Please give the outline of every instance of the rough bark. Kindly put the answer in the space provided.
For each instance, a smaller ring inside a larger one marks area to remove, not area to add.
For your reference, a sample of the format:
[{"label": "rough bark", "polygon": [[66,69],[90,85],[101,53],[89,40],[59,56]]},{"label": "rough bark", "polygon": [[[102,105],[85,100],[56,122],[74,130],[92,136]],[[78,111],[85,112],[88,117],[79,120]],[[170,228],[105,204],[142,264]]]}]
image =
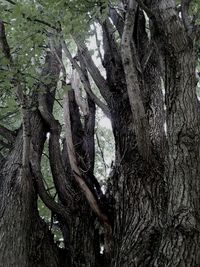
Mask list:
[{"label": "rough bark", "polygon": [[166,227],[164,229],[158,258],[156,264],[166,266],[197,266],[200,264],[199,247],[199,200],[198,196],[199,188],[199,166],[198,162],[199,156],[199,106],[196,94],[195,65],[195,60],[192,41],[188,36],[180,19],[176,13],[173,1],[168,1],[167,4],[163,1],[157,1],[157,7],[153,6],[152,10],[158,11],[155,18],[155,22],[159,30],[168,38],[164,40],[160,38],[160,46],[165,55],[165,68],[166,78],[165,82],[166,98],[166,104],[167,140],[168,144],[167,165],[165,173],[169,188],[168,218]]},{"label": "rough bark", "polygon": [[149,162],[152,155],[152,150],[150,141],[149,130],[149,126],[144,107],[142,96],[142,92],[145,90],[141,88],[143,86],[143,82],[140,78],[141,67],[139,63],[138,56],[134,42],[133,43],[132,38],[134,27],[135,19],[137,8],[137,3],[132,0],[128,2],[128,9],[126,15],[123,33],[121,43],[121,52],[126,81],[128,94],[132,113],[134,121],[134,130],[136,135],[137,143],[139,151],[143,158]]},{"label": "rough bark", "polygon": [[[199,181],[199,153],[200,149],[199,132],[199,106],[196,95],[195,59],[188,12],[190,1],[182,1],[182,18],[177,15],[175,1],[155,0],[123,1],[123,12],[126,13],[125,22],[115,9],[111,8],[109,15],[113,19],[113,24],[107,19],[102,23],[104,55],[103,63],[106,73],[105,79],[94,63],[87,47],[80,38],[75,37],[79,53],[79,62],[71,56],[63,42],[64,49],[71,62],[78,72],[87,93],[88,108],[81,119],[77,98],[72,90],[67,93],[67,109],[65,109],[65,120],[67,132],[63,153],[60,148],[60,137],[61,127],[52,114],[52,96],[41,93],[39,102],[42,118],[37,112],[29,113],[30,117],[33,148],[37,155],[31,163],[33,170],[24,172],[22,162],[22,132],[19,130],[12,152],[3,163],[0,184],[0,234],[1,238],[0,255],[2,266],[62,266],[59,250],[53,243],[46,226],[42,224],[37,212],[36,197],[38,193],[50,209],[55,212],[60,223],[64,238],[68,265],[73,267],[100,266],[124,267],[131,266],[200,266],[200,257],[199,212],[200,208],[199,197],[200,186]],[[106,197],[102,192],[99,184],[94,175],[94,140],[95,108],[94,101],[111,119],[115,141],[115,162]],[[40,166],[40,158],[47,130],[50,132],[49,149],[51,169],[59,200],[56,204],[41,189],[36,179],[41,179]],[[106,103],[101,102],[91,90],[87,72],[88,70]],[[96,217],[108,225],[112,231],[100,233],[101,227]],[[113,33],[113,26],[117,29],[122,40],[120,49]],[[15,135],[0,126],[0,132],[6,139],[8,135],[15,139]],[[109,246],[110,254],[100,255],[100,245]],[[148,36],[143,9],[151,21]],[[161,78],[164,79],[165,103],[163,97]],[[167,125],[167,132],[163,131],[165,120]],[[37,161],[37,169],[33,162]],[[12,230],[8,231],[8,225]]]},{"label": "rough bark", "polygon": [[[24,148],[29,149],[29,147],[23,146],[24,140],[23,131],[19,130],[15,140],[13,149],[6,159],[1,167],[1,180],[0,184],[1,214],[0,228],[1,240],[0,244],[1,250],[0,249],[1,266],[62,266],[62,257],[54,243],[53,238],[46,225],[41,219],[38,213],[37,206],[37,192],[34,185],[34,178],[29,167],[31,165],[23,164],[23,159]],[[29,137],[34,148],[36,149],[40,159],[42,152],[47,130],[38,111],[33,112],[29,111],[30,124],[29,129],[31,133]],[[58,77],[59,69],[55,59],[48,53],[47,60],[49,64],[46,71],[54,76],[54,78]],[[50,99],[49,106],[51,108],[53,103]],[[55,87],[56,80],[50,85]],[[24,162],[29,162],[29,158],[25,158]]]},{"label": "rough bark", "polygon": [[[47,227],[40,218],[37,209],[37,202],[36,193],[34,189],[32,175],[26,176],[23,180],[21,176],[22,160],[22,131],[19,131],[14,148],[1,169],[1,184],[0,189],[1,207],[0,234],[1,232],[0,253],[1,262],[0,266],[59,266],[59,252],[57,248],[54,244],[53,239]],[[38,129],[34,126],[33,128],[35,136]],[[43,139],[40,134],[40,139]]]}]

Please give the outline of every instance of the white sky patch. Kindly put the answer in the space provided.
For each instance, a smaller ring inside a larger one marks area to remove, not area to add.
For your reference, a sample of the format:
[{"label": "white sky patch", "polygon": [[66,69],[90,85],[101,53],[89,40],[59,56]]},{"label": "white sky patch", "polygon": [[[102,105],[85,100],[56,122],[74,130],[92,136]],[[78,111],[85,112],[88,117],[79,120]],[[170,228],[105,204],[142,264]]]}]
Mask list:
[{"label": "white sky patch", "polygon": [[99,123],[101,127],[105,127],[107,129],[112,129],[112,127],[110,119],[109,119],[105,117],[103,118],[99,121]]}]

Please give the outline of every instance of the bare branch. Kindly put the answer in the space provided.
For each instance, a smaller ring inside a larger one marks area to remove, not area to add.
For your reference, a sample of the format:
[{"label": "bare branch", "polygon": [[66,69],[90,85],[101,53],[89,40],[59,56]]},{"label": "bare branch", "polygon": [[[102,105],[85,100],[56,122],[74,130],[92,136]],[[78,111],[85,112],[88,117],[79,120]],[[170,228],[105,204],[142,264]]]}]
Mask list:
[{"label": "bare branch", "polygon": [[122,18],[118,13],[115,8],[110,6],[109,9],[109,15],[112,20],[114,25],[115,25],[116,28],[119,33],[120,37],[122,37],[124,25],[124,22]]},{"label": "bare branch", "polygon": [[96,131],[96,135],[97,145],[98,145],[101,156],[103,162],[105,175],[107,174],[107,165],[105,161],[104,154],[102,148],[100,144],[100,141],[97,133]]},{"label": "bare branch", "polygon": [[95,64],[90,54],[88,49],[84,43],[79,37],[73,36],[74,39],[77,45],[77,46],[81,53],[81,55],[86,65],[88,70],[94,81],[99,89],[102,96],[108,104],[111,100],[111,96],[110,89],[105,78],[101,75],[100,71]]},{"label": "bare branch", "polygon": [[8,2],[13,5],[17,4],[13,1],[11,0],[6,0],[6,2]]},{"label": "bare branch", "polygon": [[18,110],[14,110],[14,111],[9,112],[5,114],[0,117],[0,121],[6,120],[5,119],[13,116],[19,112]]},{"label": "bare branch", "polygon": [[62,161],[60,146],[59,139],[60,137],[61,127],[58,121],[56,121],[52,113],[50,113],[47,105],[46,98],[45,94],[41,93],[39,96],[39,110],[43,118],[49,127],[50,129],[49,150],[49,156],[51,169],[55,185],[60,197],[64,203],[68,206],[72,206],[73,201],[76,194],[73,190],[66,176],[64,168]]},{"label": "bare branch", "polygon": [[10,52],[10,48],[8,44],[5,31],[5,27],[3,22],[4,21],[0,20],[0,48],[2,51],[4,55],[10,62],[11,64],[12,60],[11,54]]},{"label": "bare branch", "polygon": [[66,138],[68,154],[71,167],[74,174],[75,179],[82,190],[88,202],[92,209],[96,214],[105,227],[111,229],[109,221],[107,215],[103,213],[96,199],[91,191],[85,182],[82,176],[78,166],[77,164],[76,155],[73,143],[71,127],[69,104],[68,92],[66,92],[64,98],[64,112],[65,126]]},{"label": "bare branch", "polygon": [[90,83],[89,80],[84,74],[81,68],[76,61],[72,56],[64,40],[62,42],[62,46],[65,53],[68,58],[73,66],[78,72],[80,76],[82,82],[86,91],[90,96],[93,101],[100,107],[107,117],[110,117],[110,113],[108,108],[106,104],[105,104],[95,95],[91,89]]},{"label": "bare branch", "polygon": [[100,49],[100,45],[101,43],[99,39],[98,38],[97,33],[97,29],[95,23],[93,24],[94,28],[94,32],[97,46],[97,49],[99,56],[101,60],[102,66],[103,64],[103,57]]},{"label": "bare branch", "polygon": [[66,222],[69,222],[70,212],[60,203],[55,202],[53,198],[48,194],[43,182],[43,175],[42,175],[39,162],[40,162],[40,160],[38,156],[38,153],[34,150],[32,146],[31,147],[31,156],[30,160],[31,166],[31,170],[35,179],[35,180],[37,187],[38,193],[41,199],[48,208],[54,213],[59,215],[63,218],[64,218]]}]

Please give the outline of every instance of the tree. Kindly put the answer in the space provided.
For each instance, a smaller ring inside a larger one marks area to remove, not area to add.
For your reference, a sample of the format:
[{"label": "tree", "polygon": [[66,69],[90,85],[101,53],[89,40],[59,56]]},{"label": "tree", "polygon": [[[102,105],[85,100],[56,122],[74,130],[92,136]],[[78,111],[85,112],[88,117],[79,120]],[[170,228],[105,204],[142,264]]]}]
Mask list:
[{"label": "tree", "polygon": [[[2,110],[6,109],[5,114],[2,113],[0,131],[1,140],[0,217],[0,266],[164,266],[200,266],[199,204],[199,153],[200,149],[199,132],[199,104],[196,92],[197,80],[196,76],[199,28],[198,21],[198,2],[165,0],[93,1],[9,1],[2,2],[0,27]],[[115,144],[115,161],[109,176],[106,181],[106,191],[104,192],[95,172],[95,141],[100,142],[95,136],[96,110],[100,109],[111,121]],[[64,241],[64,247],[60,247],[54,241],[48,222],[42,219],[38,210],[38,196],[52,213],[52,224],[60,227]],[[56,196],[52,195],[42,168],[44,153],[50,166],[50,175]],[[91,36],[96,39],[96,53],[100,62],[98,67],[86,41]],[[54,111],[57,104],[59,115]]]}]

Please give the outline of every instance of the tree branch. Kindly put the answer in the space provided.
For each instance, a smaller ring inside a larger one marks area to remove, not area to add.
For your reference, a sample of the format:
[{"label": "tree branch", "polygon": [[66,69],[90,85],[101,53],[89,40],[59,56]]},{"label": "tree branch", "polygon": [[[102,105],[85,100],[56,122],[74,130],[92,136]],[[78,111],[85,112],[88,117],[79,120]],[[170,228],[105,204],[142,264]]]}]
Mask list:
[{"label": "tree branch", "polygon": [[6,2],[8,2],[13,5],[17,4],[13,1],[11,0],[6,0]]},{"label": "tree branch", "polygon": [[112,19],[113,23],[115,26],[120,36],[121,37],[122,37],[124,26],[124,22],[122,18],[118,13],[115,8],[110,6],[109,9],[109,17]]},{"label": "tree branch", "polygon": [[97,33],[97,29],[95,23],[93,24],[94,28],[94,32],[96,41],[98,54],[100,58],[102,64],[103,66],[103,57],[100,49],[100,45],[101,43],[99,39],[98,38]]},{"label": "tree branch", "polygon": [[84,86],[85,90],[90,96],[92,100],[96,103],[96,105],[100,107],[105,114],[106,116],[110,118],[110,113],[107,105],[102,102],[93,92],[90,85],[89,79],[84,75],[83,71],[76,61],[72,56],[64,40],[63,39],[62,44],[63,50],[67,57],[70,61],[73,66],[78,72],[80,76],[82,82]]},{"label": "tree branch", "polygon": [[103,213],[103,212],[99,206],[99,204],[91,191],[85,182],[82,176],[77,163],[75,150],[74,148],[72,135],[71,126],[69,103],[68,92],[66,92],[64,98],[64,115],[66,138],[68,154],[71,167],[76,181],[83,192],[88,202],[92,209],[98,217],[105,227],[111,229],[111,227],[107,215]]},{"label": "tree branch", "polygon": [[108,104],[111,100],[111,96],[110,89],[105,79],[101,74],[99,70],[95,64],[90,54],[88,49],[84,43],[79,37],[73,36],[79,50],[88,70],[94,81],[99,89],[102,96]]},{"label": "tree branch", "polygon": [[143,57],[141,61],[142,72],[143,71],[144,72],[151,56],[154,50],[153,44],[151,42],[148,47],[148,50]]},{"label": "tree branch", "polygon": [[137,65],[134,61],[137,56],[135,47],[132,41],[132,36],[134,27],[135,17],[135,13],[137,8],[137,4],[133,0],[129,0],[129,6],[126,15],[124,30],[122,37],[121,51],[124,70],[126,78],[128,95],[132,112],[134,124],[134,129],[136,134],[136,138],[139,152],[145,160],[149,161],[151,157],[151,144],[150,140],[149,131],[148,132],[149,127],[144,107],[142,98],[138,73],[137,69]]},{"label": "tree branch", "polygon": [[12,145],[9,143],[7,143],[2,140],[0,140],[0,146],[1,144],[4,148],[8,148],[8,149],[12,148]]},{"label": "tree branch", "polygon": [[184,26],[185,26],[186,31],[190,34],[192,33],[193,29],[192,22],[189,15],[189,7],[191,0],[182,0],[181,3],[181,14]]},{"label": "tree branch", "polygon": [[31,171],[33,174],[37,187],[38,193],[41,199],[44,203],[52,212],[61,216],[67,222],[69,222],[70,215],[70,211],[66,209],[67,208],[60,203],[55,202],[53,198],[48,194],[45,188],[43,181],[43,175],[42,175],[39,162],[40,162],[40,160],[38,156],[38,154],[33,148],[33,146],[31,146],[31,155],[30,159],[31,167]]},{"label": "tree branch", "polygon": [[50,129],[49,150],[49,156],[51,169],[55,185],[61,199],[65,204],[67,206],[72,206],[76,194],[72,188],[66,176],[64,168],[62,161],[60,146],[59,138],[60,138],[61,127],[59,123],[49,111],[46,100],[46,96],[43,92],[39,96],[39,110],[43,118],[49,127]]},{"label": "tree branch", "polygon": [[86,101],[85,103],[81,96],[80,87],[81,84],[80,83],[81,81],[78,73],[76,69],[72,69],[71,84],[72,89],[74,90],[76,102],[82,112],[84,116],[87,116],[89,111],[88,110],[88,106]]},{"label": "tree branch", "polygon": [[14,132],[8,129],[2,125],[0,125],[0,135],[2,136],[10,142],[8,143],[13,143],[15,139],[16,135]]},{"label": "tree branch", "polygon": [[100,144],[100,141],[97,133],[97,131],[95,135],[96,135],[97,144],[99,148],[100,154],[103,162],[104,168],[104,172],[106,177],[107,171],[107,165],[105,161],[104,154],[102,148]]}]

